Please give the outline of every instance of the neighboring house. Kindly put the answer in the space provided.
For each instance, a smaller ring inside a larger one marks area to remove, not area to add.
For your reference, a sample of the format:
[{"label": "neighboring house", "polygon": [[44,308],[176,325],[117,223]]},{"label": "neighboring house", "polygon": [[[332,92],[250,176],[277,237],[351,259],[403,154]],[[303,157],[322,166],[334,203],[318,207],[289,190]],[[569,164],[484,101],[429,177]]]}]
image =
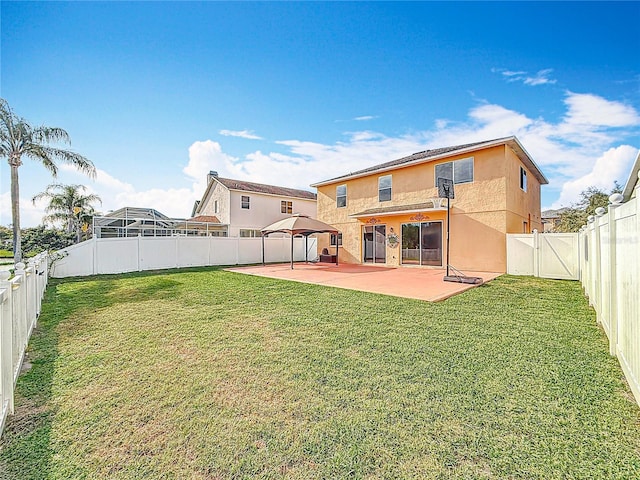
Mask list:
[{"label": "neighboring house", "polygon": [[636,193],[636,187],[639,181],[640,169],[640,151],[636,158],[636,159],[622,193],[625,202],[635,197]]},{"label": "neighboring house", "polygon": [[260,230],[266,226],[297,213],[316,218],[316,194],[308,191],[231,179],[219,177],[217,172],[211,171],[208,176],[208,184],[201,200],[195,203],[191,216],[214,216],[219,219],[221,223],[229,225],[229,236],[250,237],[262,236]]},{"label": "neighboring house", "polygon": [[542,232],[547,233],[555,232],[561,220],[562,214],[567,211],[566,207],[554,210],[546,210],[541,213],[542,223]]},{"label": "neighboring house", "polygon": [[[536,229],[541,230],[540,185],[549,183],[515,136],[493,140],[426,151],[311,185],[318,188],[318,219],[334,226],[341,232],[341,236],[330,240],[331,244],[339,243],[341,247],[340,262],[381,264],[389,266],[408,265],[446,267],[446,199],[438,199],[437,178],[448,178],[454,182],[455,198],[451,204],[450,264],[459,269],[506,272],[506,233],[529,233]],[[329,247],[329,240],[320,238],[318,248]]]},{"label": "neighboring house", "polygon": [[149,236],[227,236],[227,226],[220,223],[218,219],[212,216],[192,218],[187,220],[171,218],[152,208],[125,207],[101,216],[94,216],[93,221],[93,233],[96,238],[107,238]]}]

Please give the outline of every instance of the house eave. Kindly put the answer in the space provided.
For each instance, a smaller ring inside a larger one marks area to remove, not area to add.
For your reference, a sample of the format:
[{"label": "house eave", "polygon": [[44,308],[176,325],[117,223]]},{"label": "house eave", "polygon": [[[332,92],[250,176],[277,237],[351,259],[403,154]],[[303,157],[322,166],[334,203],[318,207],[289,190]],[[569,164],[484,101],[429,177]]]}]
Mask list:
[{"label": "house eave", "polygon": [[317,198],[308,198],[296,196],[287,195],[279,194],[273,194],[255,191],[251,190],[237,189],[233,188],[225,187],[230,191],[238,192],[246,194],[248,193],[252,194],[269,196],[271,197],[292,198],[290,199],[304,200],[312,202],[317,202]]},{"label": "house eave", "polygon": [[548,184],[548,181],[531,157],[517,139],[513,136],[486,142],[479,145],[420,159],[400,164],[360,173],[346,175],[332,179],[311,184],[310,186],[314,188],[343,182],[355,179],[392,171],[420,164],[429,163],[443,159],[470,153],[501,145],[507,145],[511,147],[523,163],[529,167],[541,184]]},{"label": "house eave", "polygon": [[410,214],[420,213],[437,212],[446,212],[446,207],[439,208],[430,208],[410,210],[398,210],[389,212],[377,213],[366,213],[350,214],[349,217],[356,218],[384,217],[394,216],[398,216]]}]

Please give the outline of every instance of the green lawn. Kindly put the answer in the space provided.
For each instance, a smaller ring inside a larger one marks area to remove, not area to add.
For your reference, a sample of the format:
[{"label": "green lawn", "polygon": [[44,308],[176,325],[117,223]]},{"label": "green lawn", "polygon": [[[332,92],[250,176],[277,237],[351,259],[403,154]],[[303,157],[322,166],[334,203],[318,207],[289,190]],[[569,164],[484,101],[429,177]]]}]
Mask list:
[{"label": "green lawn", "polygon": [[17,409],[4,431],[0,456],[0,479],[151,479],[320,478],[519,479],[640,478],[640,414],[620,371],[577,283],[506,276],[438,304],[249,276],[215,269],[196,269],[51,282],[29,353],[32,368],[18,382]]}]

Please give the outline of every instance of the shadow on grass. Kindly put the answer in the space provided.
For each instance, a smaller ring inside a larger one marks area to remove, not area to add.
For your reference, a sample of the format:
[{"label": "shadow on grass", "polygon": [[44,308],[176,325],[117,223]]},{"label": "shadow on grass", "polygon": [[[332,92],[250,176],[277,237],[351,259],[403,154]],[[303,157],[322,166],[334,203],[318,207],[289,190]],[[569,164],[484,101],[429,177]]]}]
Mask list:
[{"label": "shadow on grass", "polygon": [[[51,457],[56,453],[51,446],[51,434],[56,408],[52,401],[52,388],[59,351],[60,334],[58,326],[70,318],[83,312],[109,307],[116,304],[164,298],[171,293],[182,283],[170,277],[187,272],[211,272],[211,268],[186,269],[64,279],[51,279],[44,298],[40,317],[30,340],[25,361],[26,370],[19,377],[15,392],[15,413],[8,418],[0,444],[0,478],[23,480],[49,478]],[[142,283],[137,279],[146,279]]]}]

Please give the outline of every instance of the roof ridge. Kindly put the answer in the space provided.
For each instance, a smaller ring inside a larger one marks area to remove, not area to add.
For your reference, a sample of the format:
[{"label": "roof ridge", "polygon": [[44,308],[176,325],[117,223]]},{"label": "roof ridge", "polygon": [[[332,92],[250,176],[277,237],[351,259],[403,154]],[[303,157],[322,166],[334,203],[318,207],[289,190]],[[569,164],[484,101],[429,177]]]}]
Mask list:
[{"label": "roof ridge", "polygon": [[[425,150],[392,160],[336,177],[318,182],[311,185],[315,187],[343,179],[347,179],[358,175],[376,173],[374,172],[389,169],[392,167],[401,166],[412,162],[448,154],[452,154],[458,151],[464,150],[483,145],[491,146],[512,141],[521,147],[516,137],[512,136],[501,137],[493,139],[456,145]],[[527,152],[523,152],[529,159],[530,157]],[[534,164],[535,168],[539,167]]]},{"label": "roof ridge", "polygon": [[214,177],[227,188],[251,191],[258,193],[262,193],[278,195],[293,196],[297,196],[302,198],[315,199],[317,194],[308,190],[261,183],[245,180],[234,179],[225,177]]}]

